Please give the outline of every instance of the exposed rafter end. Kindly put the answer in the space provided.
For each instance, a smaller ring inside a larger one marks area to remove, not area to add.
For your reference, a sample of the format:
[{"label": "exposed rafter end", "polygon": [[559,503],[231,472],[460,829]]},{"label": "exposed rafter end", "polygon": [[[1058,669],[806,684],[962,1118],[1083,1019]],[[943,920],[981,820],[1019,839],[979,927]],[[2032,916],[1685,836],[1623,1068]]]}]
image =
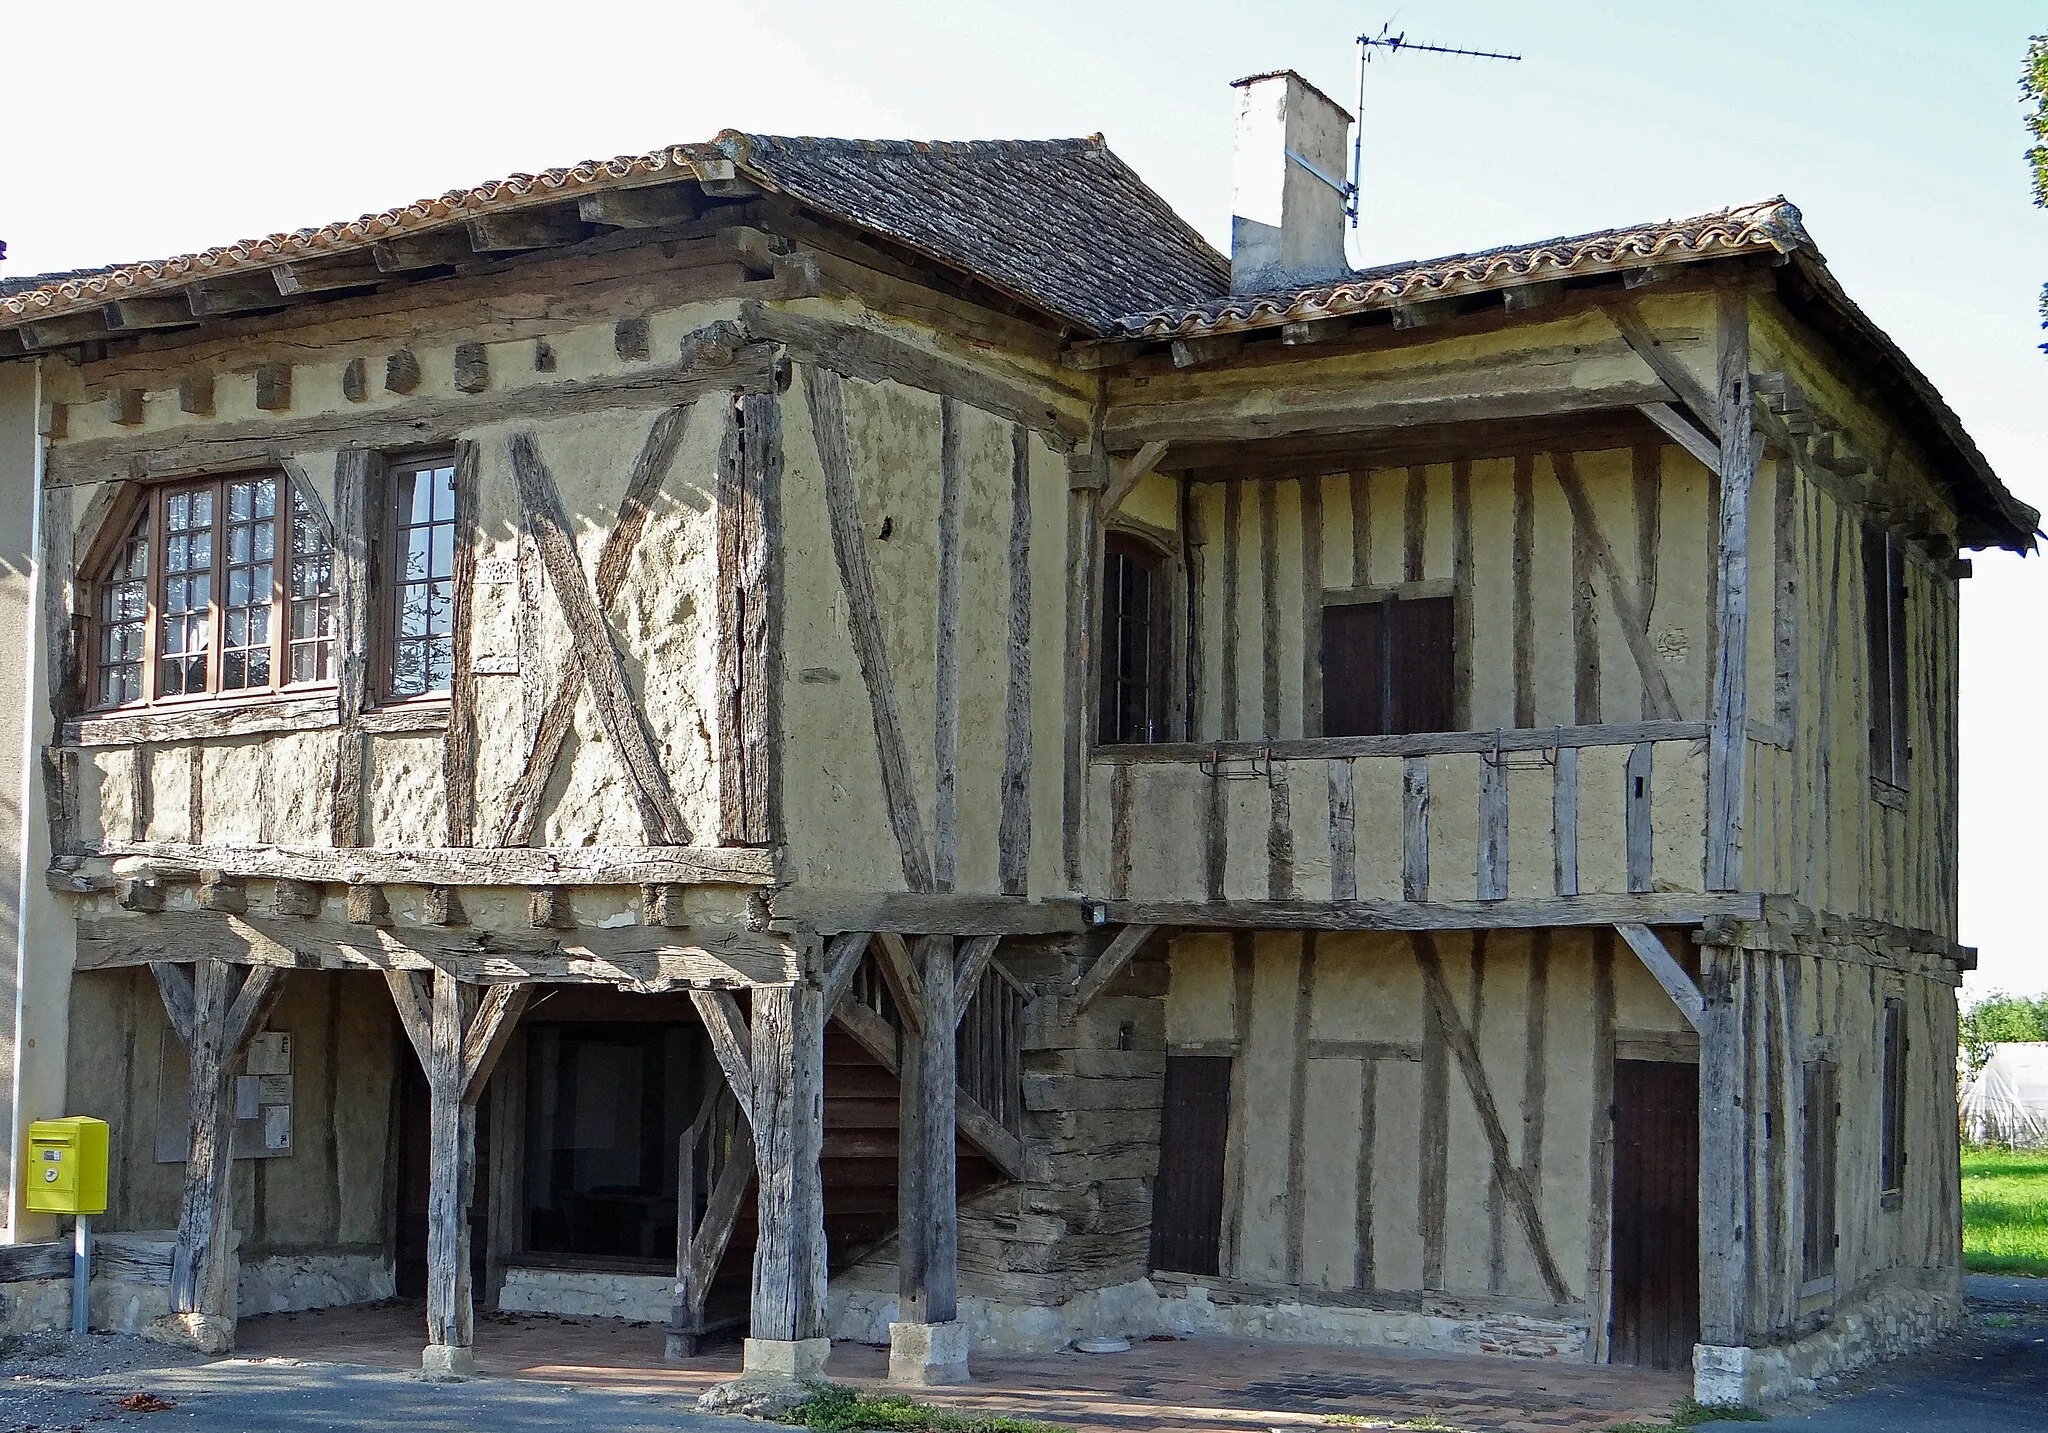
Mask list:
[{"label": "exposed rafter end", "polygon": [[1186,369],[1232,357],[1243,347],[1243,336],[1235,333],[1177,340],[1170,345],[1171,360],[1177,369]]}]

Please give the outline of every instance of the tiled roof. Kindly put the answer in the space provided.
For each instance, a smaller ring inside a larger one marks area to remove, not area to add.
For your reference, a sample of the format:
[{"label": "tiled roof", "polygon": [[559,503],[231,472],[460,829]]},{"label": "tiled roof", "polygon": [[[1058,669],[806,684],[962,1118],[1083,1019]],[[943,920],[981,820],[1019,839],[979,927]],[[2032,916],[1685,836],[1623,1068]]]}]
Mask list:
[{"label": "tiled roof", "polygon": [[1321,285],[1261,294],[1221,295],[1193,303],[1130,312],[1119,325],[1127,334],[1145,337],[1186,337],[1303,321],[1536,281],[1730,256],[1746,251],[1812,249],[1796,207],[1780,197],[1695,217],[1372,268]]},{"label": "tiled roof", "polygon": [[668,174],[685,180],[728,161],[765,188],[929,255],[1095,334],[1112,330],[1118,316],[1134,310],[1195,301],[1227,289],[1228,263],[1097,138],[958,143],[874,142],[725,133],[713,141],[502,179],[349,221],[259,238],[169,259],[7,280],[0,284],[0,326],[35,320],[207,279],[361,249],[373,243],[515,208],[551,203]]},{"label": "tiled roof", "polygon": [[880,142],[726,134],[719,142],[756,181],[976,275],[995,286],[1096,332],[1112,331],[1122,314],[1203,300],[1228,289],[1229,261],[1210,246],[1096,136],[1084,139],[955,143]]}]

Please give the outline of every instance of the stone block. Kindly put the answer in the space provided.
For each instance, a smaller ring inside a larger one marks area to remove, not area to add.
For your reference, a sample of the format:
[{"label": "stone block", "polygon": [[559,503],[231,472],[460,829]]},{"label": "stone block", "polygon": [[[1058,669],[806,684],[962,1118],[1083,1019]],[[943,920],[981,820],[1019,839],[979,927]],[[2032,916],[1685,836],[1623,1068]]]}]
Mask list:
[{"label": "stone block", "polygon": [[466,1380],[476,1374],[476,1364],[473,1350],[468,1346],[429,1344],[423,1348],[421,1359],[421,1377],[424,1381],[443,1382]]},{"label": "stone block", "polygon": [[936,1323],[893,1322],[889,1325],[890,1341],[889,1379],[893,1383],[919,1387],[967,1383],[969,1379],[969,1331],[965,1324],[955,1320]]},{"label": "stone block", "polygon": [[744,1342],[742,1380],[801,1381],[822,1378],[830,1349],[829,1337],[793,1341],[756,1339],[749,1337]]}]

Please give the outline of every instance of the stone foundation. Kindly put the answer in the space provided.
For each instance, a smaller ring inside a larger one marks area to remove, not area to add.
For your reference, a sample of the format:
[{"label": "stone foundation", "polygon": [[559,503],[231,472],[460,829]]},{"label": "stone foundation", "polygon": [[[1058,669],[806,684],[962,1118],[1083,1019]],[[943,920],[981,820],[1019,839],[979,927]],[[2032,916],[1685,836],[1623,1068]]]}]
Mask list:
[{"label": "stone foundation", "polygon": [[382,1254],[279,1254],[241,1264],[238,1287],[238,1315],[242,1317],[368,1303],[395,1295],[395,1268]]},{"label": "stone foundation", "polygon": [[1733,1403],[1759,1406],[1817,1390],[1825,1381],[1874,1363],[1900,1357],[1952,1333],[1960,1326],[1964,1310],[1960,1286],[1942,1289],[1892,1288],[1881,1290],[1837,1311],[1828,1327],[1792,1343],[1758,1348],[1696,1345],[1694,1397],[1701,1403]]},{"label": "stone foundation", "polygon": [[[1587,1328],[1581,1323],[1518,1313],[1387,1310],[1283,1300],[1212,1299],[1206,1287],[1163,1285],[1143,1279],[1084,1293],[1056,1306],[1022,1304],[961,1293],[959,1316],[975,1350],[1005,1353],[1056,1352],[1085,1337],[1113,1336],[1136,1340],[1155,1334],[1204,1334],[1334,1346],[1385,1346],[1437,1352],[1558,1360],[1583,1360],[1588,1346]],[[828,1307],[833,1338],[870,1343],[886,1343],[897,1310],[893,1272],[868,1267],[852,1271],[832,1284]]]},{"label": "stone foundation", "polygon": [[608,1317],[639,1321],[666,1323],[672,1313],[674,1282],[673,1275],[639,1275],[605,1271],[558,1269],[508,1266],[498,1306],[503,1312],[529,1312],[581,1317]]}]

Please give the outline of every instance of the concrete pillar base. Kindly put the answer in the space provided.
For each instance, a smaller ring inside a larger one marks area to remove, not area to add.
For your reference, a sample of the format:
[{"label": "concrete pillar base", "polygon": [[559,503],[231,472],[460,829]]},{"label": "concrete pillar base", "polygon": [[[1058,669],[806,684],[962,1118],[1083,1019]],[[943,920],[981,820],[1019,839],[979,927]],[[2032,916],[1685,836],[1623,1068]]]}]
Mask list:
[{"label": "concrete pillar base", "polygon": [[830,1338],[818,1338],[792,1341],[749,1338],[744,1341],[742,1380],[755,1381],[794,1381],[799,1383],[823,1377],[830,1350]]},{"label": "concrete pillar base", "polygon": [[936,1323],[893,1322],[889,1325],[890,1335],[889,1381],[893,1383],[912,1386],[940,1386],[970,1382],[968,1327],[956,1320]]},{"label": "concrete pillar base", "polygon": [[190,1349],[203,1354],[216,1355],[228,1353],[234,1348],[236,1326],[235,1319],[195,1312],[174,1313],[152,1319],[144,1328],[143,1335],[148,1340],[170,1346]]},{"label": "concrete pillar base", "polygon": [[1762,1370],[1757,1350],[1739,1346],[1720,1346],[1700,1344],[1694,1349],[1695,1401],[1708,1405],[1752,1405],[1761,1401]]},{"label": "concrete pillar base", "polygon": [[466,1346],[430,1344],[424,1346],[421,1359],[421,1378],[426,1381],[459,1381],[475,1376],[476,1364],[473,1349]]}]

